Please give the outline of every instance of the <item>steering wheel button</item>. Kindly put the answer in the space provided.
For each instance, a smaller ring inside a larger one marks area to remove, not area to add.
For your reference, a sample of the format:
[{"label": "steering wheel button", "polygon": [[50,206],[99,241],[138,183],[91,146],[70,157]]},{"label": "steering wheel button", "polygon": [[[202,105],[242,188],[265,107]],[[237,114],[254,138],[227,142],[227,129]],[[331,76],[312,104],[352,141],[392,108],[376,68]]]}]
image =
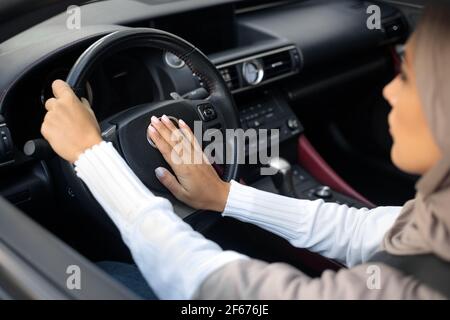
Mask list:
[{"label": "steering wheel button", "polygon": [[208,122],[206,121],[211,121],[217,118],[217,115],[212,105],[210,104],[201,104],[203,105],[199,105],[198,108],[200,115],[203,121]]}]

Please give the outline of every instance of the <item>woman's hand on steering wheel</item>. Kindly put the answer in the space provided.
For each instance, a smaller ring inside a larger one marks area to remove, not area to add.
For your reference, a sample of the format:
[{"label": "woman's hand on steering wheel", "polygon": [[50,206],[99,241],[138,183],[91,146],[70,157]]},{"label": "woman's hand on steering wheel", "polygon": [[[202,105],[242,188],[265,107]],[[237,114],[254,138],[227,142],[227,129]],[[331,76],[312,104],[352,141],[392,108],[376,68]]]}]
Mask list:
[{"label": "woman's hand on steering wheel", "polygon": [[62,158],[73,164],[83,152],[102,141],[99,125],[87,99],[79,99],[68,84],[61,80],[56,80],[52,85],[54,97],[46,101],[45,106],[47,110],[41,129],[41,133],[51,146],[56,153]]},{"label": "woman's hand on steering wheel", "polygon": [[230,184],[226,182],[222,181],[204,154],[194,135],[188,125],[182,120],[178,121],[179,129],[175,125],[166,115],[160,118],[152,117],[151,124],[148,129],[149,138],[154,142],[166,161],[171,167],[174,172],[176,177],[166,169],[161,167],[157,168],[155,172],[160,182],[179,200],[196,209],[210,210],[220,212],[224,211],[230,188]]}]

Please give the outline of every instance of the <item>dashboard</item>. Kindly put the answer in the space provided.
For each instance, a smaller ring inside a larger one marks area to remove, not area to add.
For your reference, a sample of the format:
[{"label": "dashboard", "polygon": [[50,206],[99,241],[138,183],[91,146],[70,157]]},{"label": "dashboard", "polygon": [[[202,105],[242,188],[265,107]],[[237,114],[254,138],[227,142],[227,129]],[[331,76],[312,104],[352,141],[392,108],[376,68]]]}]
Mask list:
[{"label": "dashboard", "polygon": [[[0,169],[0,175],[11,168],[17,168],[37,160],[25,157],[21,149],[28,140],[40,138],[40,126],[45,113],[44,103],[51,95],[50,86],[54,79],[64,78],[83,51],[101,37],[115,31],[137,27],[157,28],[176,34],[192,43],[205,53],[217,67],[237,101],[243,127],[279,128],[286,134],[285,139],[298,135],[303,129],[280,89],[285,83],[302,83],[318,70],[339,60],[356,61],[355,57],[377,56],[378,52],[386,53],[386,48],[400,41],[407,33],[407,24],[400,11],[383,4],[382,30],[365,29],[367,1],[350,0],[328,1],[317,0],[305,1],[265,1],[266,6],[255,5],[254,1],[249,2],[232,0],[209,1],[187,0],[155,4],[143,1],[131,1],[108,0],[83,5],[83,27],[79,30],[69,30],[66,26],[66,14],[62,13],[0,44]],[[123,110],[143,103],[168,99],[174,91],[182,96],[202,87],[201,81],[183,62],[167,53],[145,48],[141,50],[119,52],[105,59],[85,84],[85,93],[99,121]]]}]

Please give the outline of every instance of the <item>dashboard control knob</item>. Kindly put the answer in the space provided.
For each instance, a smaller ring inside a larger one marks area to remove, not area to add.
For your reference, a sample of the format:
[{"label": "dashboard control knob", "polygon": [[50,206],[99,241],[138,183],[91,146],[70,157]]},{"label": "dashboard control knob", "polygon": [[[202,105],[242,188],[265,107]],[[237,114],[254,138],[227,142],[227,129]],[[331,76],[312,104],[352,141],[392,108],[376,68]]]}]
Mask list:
[{"label": "dashboard control knob", "polygon": [[331,189],[327,186],[322,186],[314,192],[314,195],[317,197],[322,199],[326,199],[331,198],[332,194],[332,193]]},{"label": "dashboard control knob", "polygon": [[260,61],[258,60],[253,60],[245,62],[242,65],[242,73],[245,80],[247,84],[252,85],[256,85],[262,82],[262,81],[264,77],[264,69]]},{"label": "dashboard control knob", "polygon": [[23,150],[24,154],[37,160],[47,160],[55,156],[55,154],[49,143],[46,140],[42,139],[34,139],[36,140],[31,140],[25,143]]},{"label": "dashboard control knob", "polygon": [[287,125],[289,129],[294,130],[298,129],[299,127],[299,123],[297,119],[295,118],[291,118],[287,121]]}]

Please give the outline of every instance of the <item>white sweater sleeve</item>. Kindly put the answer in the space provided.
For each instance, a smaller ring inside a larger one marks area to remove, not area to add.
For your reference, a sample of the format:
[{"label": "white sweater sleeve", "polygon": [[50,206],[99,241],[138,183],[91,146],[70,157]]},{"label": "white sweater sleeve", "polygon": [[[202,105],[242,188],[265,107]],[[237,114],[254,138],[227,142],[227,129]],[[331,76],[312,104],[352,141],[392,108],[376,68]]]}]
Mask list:
[{"label": "white sweater sleeve", "polygon": [[305,248],[329,258],[334,259],[350,267],[367,261],[379,248],[384,235],[393,224],[400,212],[401,207],[380,207],[370,210],[365,208],[358,209],[332,203],[326,203],[322,200],[309,201],[290,198],[259,190],[232,181],[230,192],[223,215],[236,218],[241,221],[251,223],[280,236],[287,240],[295,247]]},{"label": "white sweater sleeve", "polygon": [[206,239],[181,220],[173,211],[172,206],[168,200],[153,195],[141,182],[131,170],[110,143],[103,142],[84,152],[75,164],[77,175],[82,179],[116,225],[120,231],[125,242],[131,250],[133,257],[140,270],[151,287],[161,299],[190,299],[206,277],[229,262],[248,258],[232,251],[224,251],[215,243]]}]

